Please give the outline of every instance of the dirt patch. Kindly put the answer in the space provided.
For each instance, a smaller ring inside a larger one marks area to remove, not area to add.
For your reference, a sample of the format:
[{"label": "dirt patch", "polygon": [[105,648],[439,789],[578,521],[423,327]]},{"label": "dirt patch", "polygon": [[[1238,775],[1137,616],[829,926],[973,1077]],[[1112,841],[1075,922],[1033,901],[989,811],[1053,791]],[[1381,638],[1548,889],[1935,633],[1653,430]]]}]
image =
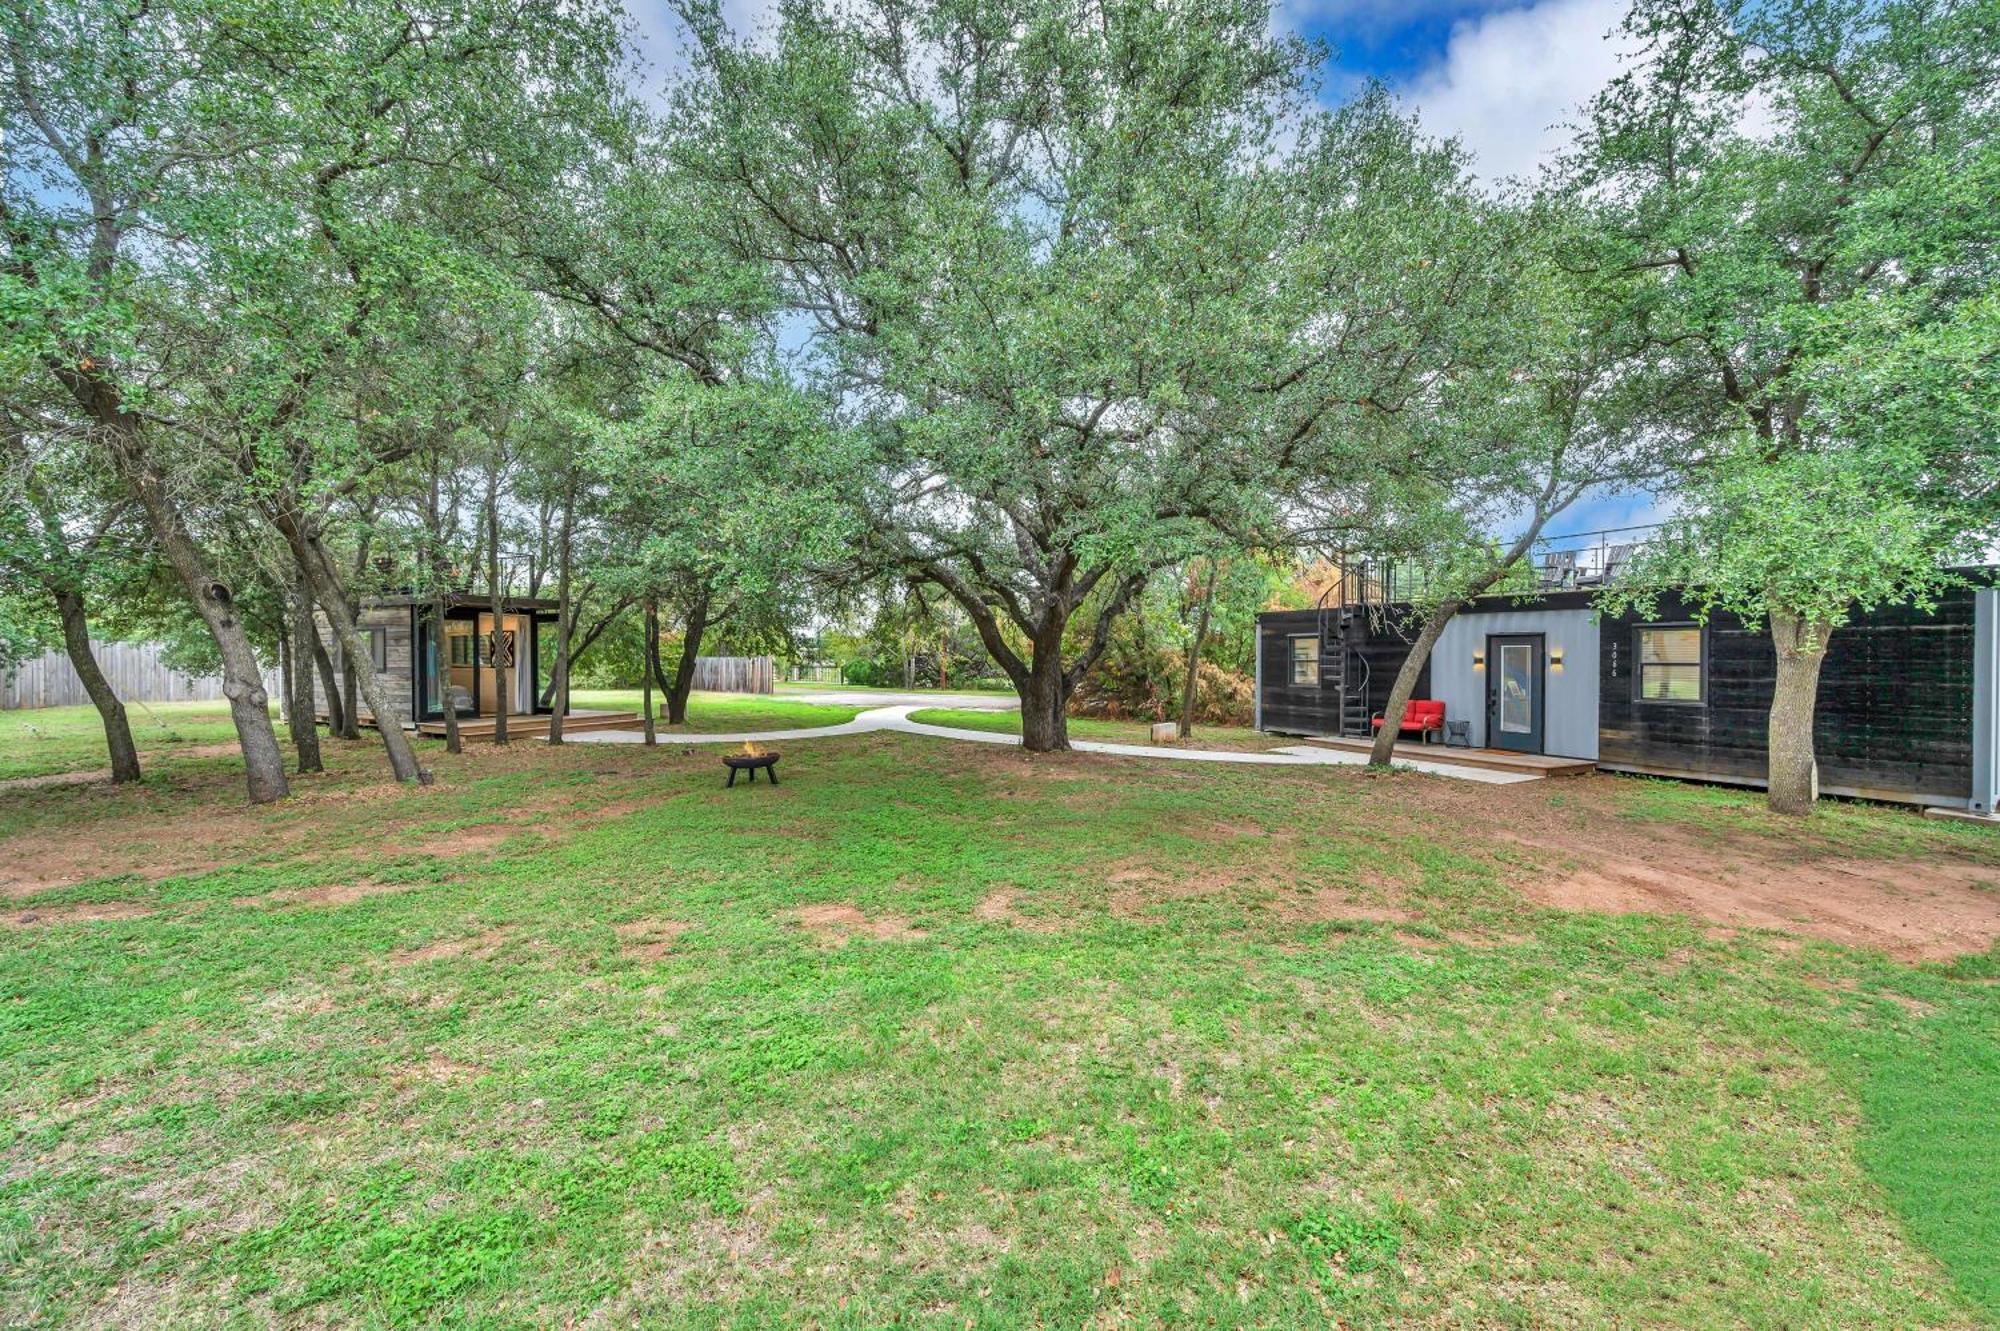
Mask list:
[{"label": "dirt patch", "polygon": [[[1661,819],[1632,816],[1630,779],[1590,773],[1561,781],[1482,787],[1454,781],[1414,780],[1394,783],[1393,801],[1419,817],[1427,835],[1456,851],[1489,857],[1497,878],[1532,903],[1561,910],[1690,915],[1722,930],[1752,929],[1875,949],[1908,961],[1938,959],[1987,950],[2000,937],[2000,867],[1975,855],[1930,854],[1920,858],[1870,858],[1839,845],[1812,822],[1767,818],[1752,804],[1718,809],[1714,818]],[[1792,939],[1771,937],[1765,946],[1792,947]]]},{"label": "dirt patch", "polygon": [[650,962],[662,960],[671,950],[675,940],[695,926],[687,923],[668,919],[643,919],[614,925],[614,932],[621,941],[621,954],[629,959]]},{"label": "dirt patch", "polygon": [[365,878],[349,882],[328,884],[312,888],[286,889],[259,895],[233,898],[230,904],[242,907],[282,906],[319,907],[335,907],[377,896],[397,894],[416,890],[431,884],[404,881],[392,882]]},{"label": "dirt patch", "polygon": [[505,824],[482,824],[445,833],[422,836],[417,844],[411,847],[414,852],[444,858],[470,854],[489,849],[519,832],[521,828]]},{"label": "dirt patch", "polygon": [[1394,924],[1414,923],[1423,917],[1416,911],[1376,901],[1359,899],[1337,887],[1329,887],[1307,894],[1299,894],[1287,899],[1280,909],[1281,917],[1302,922],[1372,922]]},{"label": "dirt patch", "polygon": [[1017,894],[1014,889],[1002,888],[989,893],[974,906],[973,917],[981,922],[1002,924],[1029,932],[1054,932],[1059,926],[1047,919],[1023,915],[1018,909],[1016,903]]},{"label": "dirt patch", "polygon": [[1803,859],[1784,864],[1722,859],[1689,846],[1657,859],[1628,858],[1596,851],[1589,868],[1551,876],[1523,875],[1518,885],[1531,901],[1561,909],[1610,913],[1686,914],[1732,927],[1794,933],[1844,944],[1880,949],[1906,959],[1939,959],[1984,951],[2000,938],[2000,898],[1973,883],[1991,879],[1991,868],[1932,860],[1919,863],[1844,859]]},{"label": "dirt patch", "polygon": [[490,1070],[482,1065],[454,1061],[440,1050],[433,1049],[422,1059],[399,1068],[390,1075],[390,1082],[399,1088],[421,1083],[444,1085],[471,1080],[486,1074]]},{"label": "dirt patch", "polygon": [[608,820],[630,816],[656,807],[665,800],[686,792],[672,792],[654,796],[618,800],[594,807],[578,810],[566,816],[580,823]]},{"label": "dirt patch", "polygon": [[151,907],[135,902],[103,902],[51,906],[8,912],[0,917],[10,927],[31,927],[42,925],[103,922],[141,918],[154,914]]},{"label": "dirt patch", "polygon": [[892,914],[870,917],[853,905],[830,903],[801,908],[795,915],[799,923],[828,941],[838,945],[857,937],[907,941],[926,937],[925,931],[912,927],[906,918]]},{"label": "dirt patch", "polygon": [[62,772],[0,780],[0,792],[109,782],[112,774],[108,769],[71,772]]},{"label": "dirt patch", "polygon": [[396,965],[408,965],[431,961],[469,957],[476,960],[486,960],[497,954],[512,935],[512,928],[502,926],[485,930],[474,936],[440,940],[421,947],[399,951],[390,958]]}]

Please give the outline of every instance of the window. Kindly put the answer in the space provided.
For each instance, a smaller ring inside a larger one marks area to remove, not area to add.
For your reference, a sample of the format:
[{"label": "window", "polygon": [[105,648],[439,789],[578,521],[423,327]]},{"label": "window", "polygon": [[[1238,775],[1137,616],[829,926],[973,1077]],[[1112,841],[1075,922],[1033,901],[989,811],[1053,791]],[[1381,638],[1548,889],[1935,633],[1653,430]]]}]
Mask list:
[{"label": "window", "polygon": [[1298,636],[1290,638],[1290,680],[1293,685],[1317,685],[1319,681],[1319,643],[1316,637]]},{"label": "window", "polygon": [[1642,701],[1700,704],[1704,698],[1704,671],[1702,630],[1697,626],[1648,626],[1637,629],[1637,698]]},{"label": "window", "polygon": [[448,638],[449,664],[453,667],[468,667],[474,664],[473,635],[469,631],[451,634]]},{"label": "window", "polygon": [[371,662],[375,672],[379,674],[387,671],[387,647],[388,637],[386,628],[369,628]]}]

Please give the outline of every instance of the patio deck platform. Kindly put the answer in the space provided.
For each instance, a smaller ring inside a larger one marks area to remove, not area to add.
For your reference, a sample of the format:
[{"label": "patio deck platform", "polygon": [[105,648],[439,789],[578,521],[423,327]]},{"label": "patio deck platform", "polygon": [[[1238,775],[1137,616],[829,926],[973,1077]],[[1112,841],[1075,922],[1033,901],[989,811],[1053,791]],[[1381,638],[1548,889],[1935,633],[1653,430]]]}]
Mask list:
[{"label": "patio deck platform", "polygon": [[[587,731],[633,728],[643,725],[643,719],[638,713],[630,711],[599,711],[578,709],[568,713],[564,720],[564,735]],[[508,737],[538,738],[546,736],[551,718],[546,714],[509,714],[508,719]],[[461,737],[466,739],[492,738],[496,720],[491,716],[460,717],[459,726]],[[443,737],[446,732],[445,722],[440,719],[423,721],[416,726],[418,733],[427,737]]]},{"label": "patio deck platform", "polygon": [[[1584,774],[1595,770],[1596,764],[1589,760],[1490,749],[1457,748],[1444,745],[1397,742],[1393,755],[1395,760],[1417,760],[1491,770],[1521,773],[1539,776],[1563,776]],[[1372,747],[1368,740],[1327,736],[1306,736],[1308,743],[1357,752],[1366,752]]]},{"label": "patio deck platform", "polygon": [[[564,727],[565,735],[589,731],[636,728],[644,723],[636,712],[578,709],[566,714]],[[510,738],[538,738],[546,736],[550,720],[549,714],[509,713],[508,732]],[[467,716],[459,719],[460,734],[463,739],[491,738],[496,727],[493,716]],[[445,721],[437,719],[404,726],[425,737],[443,738],[446,733]],[[373,715],[364,711],[357,714],[357,725],[371,728],[375,725]],[[317,719],[324,724],[327,720],[326,713],[320,712]]]}]

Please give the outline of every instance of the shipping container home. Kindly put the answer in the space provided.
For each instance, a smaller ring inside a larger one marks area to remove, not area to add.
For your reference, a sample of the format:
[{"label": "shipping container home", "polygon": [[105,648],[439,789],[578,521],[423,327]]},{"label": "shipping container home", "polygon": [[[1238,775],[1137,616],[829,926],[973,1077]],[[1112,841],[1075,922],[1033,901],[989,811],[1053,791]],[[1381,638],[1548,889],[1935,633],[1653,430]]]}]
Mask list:
[{"label": "shipping container home", "polygon": [[[497,623],[490,596],[457,593],[447,597],[441,631],[430,599],[387,597],[364,602],[357,616],[357,630],[370,651],[370,660],[356,665],[374,671],[388,695],[396,722],[428,736],[445,733],[445,706],[454,706],[465,734],[491,734],[496,713],[506,711],[510,732],[528,735],[546,732],[548,717],[560,708],[568,729],[630,724],[635,714],[620,712],[572,712],[568,696],[543,698],[553,673],[558,602],[549,599],[503,598]],[[318,630],[337,674],[344,668],[339,646],[322,615]],[[315,673],[315,706],[325,715],[324,681]],[[363,700],[361,723],[373,725]]]},{"label": "shipping container home", "polygon": [[[1591,590],[1558,588],[1531,595],[1482,598],[1449,623],[1419,681],[1415,697],[1444,703],[1444,741],[1469,761],[1497,761],[1525,754],[1613,771],[1758,786],[1765,782],[1767,716],[1775,683],[1776,655],[1767,630],[1718,611],[1701,624],[1682,597],[1663,595],[1651,616],[1599,616]],[[1951,589],[1929,610],[1897,605],[1860,613],[1831,636],[1819,686],[1815,738],[1823,793],[1992,812],[2000,753],[1994,694],[2000,670],[2000,592],[1982,584]],[[1406,605],[1385,604],[1267,613],[1258,618],[1257,725],[1262,730],[1354,744],[1367,740],[1416,631]]]}]

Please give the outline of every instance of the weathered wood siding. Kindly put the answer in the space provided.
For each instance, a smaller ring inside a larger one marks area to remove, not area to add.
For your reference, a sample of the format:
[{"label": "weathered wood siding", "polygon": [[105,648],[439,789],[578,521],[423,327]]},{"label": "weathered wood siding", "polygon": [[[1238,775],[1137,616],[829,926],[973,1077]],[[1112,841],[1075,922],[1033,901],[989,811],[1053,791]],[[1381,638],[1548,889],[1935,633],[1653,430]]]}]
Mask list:
[{"label": "weathered wood siding", "polygon": [[774,694],[776,674],[774,659],[769,656],[739,657],[721,657],[697,656],[692,688],[697,690],[754,694]]},{"label": "weathered wood siding", "polygon": [[[411,627],[411,610],[407,605],[365,607],[358,616],[357,628],[365,640],[373,629],[385,635],[386,667],[380,674],[380,680],[391,703],[395,719],[404,722],[413,721],[414,693],[414,646]],[[322,612],[316,612],[316,627],[333,663],[337,680],[341,669],[341,652],[330,625]],[[324,683],[315,667],[314,672],[315,709],[323,713],[327,710]],[[356,701],[364,715],[369,709],[357,686]],[[356,663],[357,671],[371,668],[372,662],[364,660]]]},{"label": "weathered wood siding", "polygon": [[[1289,640],[1295,635],[1318,636],[1320,621],[1318,610],[1267,613],[1259,616],[1257,630],[1262,640],[1262,677],[1258,682],[1262,706],[1261,725],[1267,731],[1302,734],[1333,734],[1339,732],[1338,691],[1322,661],[1322,685],[1297,687],[1290,682]],[[1369,665],[1368,710],[1371,715],[1385,709],[1395,675],[1410,652],[1410,643],[1387,629],[1377,629],[1364,638],[1359,650]],[[1418,680],[1415,697],[1428,697],[1430,666],[1427,662]]]},{"label": "weathered wood siding", "polygon": [[[1902,606],[1857,615],[1854,623],[1835,631],[1829,643],[1818,692],[1815,734],[1822,791],[1917,802],[1964,802],[1971,790],[1973,595],[1968,588],[1949,592],[1933,613]],[[1703,705],[1638,701],[1634,673],[1636,626],[1693,618],[1678,598],[1666,597],[1655,617],[1606,619],[1600,626],[1600,765],[1619,769],[1755,784],[1766,780],[1768,710],[1775,684],[1776,656],[1767,628],[1748,629],[1735,615],[1713,614],[1704,636],[1706,695]]]},{"label": "weathered wood siding", "polygon": [[[157,643],[92,642],[92,651],[102,672],[121,701],[135,703],[224,700],[220,676],[193,676],[169,667],[161,658],[165,649]],[[66,653],[50,650],[33,659],[21,662],[0,681],[0,710],[86,705],[91,701]],[[278,702],[282,687],[278,670],[266,670],[263,682],[272,702]]]}]

